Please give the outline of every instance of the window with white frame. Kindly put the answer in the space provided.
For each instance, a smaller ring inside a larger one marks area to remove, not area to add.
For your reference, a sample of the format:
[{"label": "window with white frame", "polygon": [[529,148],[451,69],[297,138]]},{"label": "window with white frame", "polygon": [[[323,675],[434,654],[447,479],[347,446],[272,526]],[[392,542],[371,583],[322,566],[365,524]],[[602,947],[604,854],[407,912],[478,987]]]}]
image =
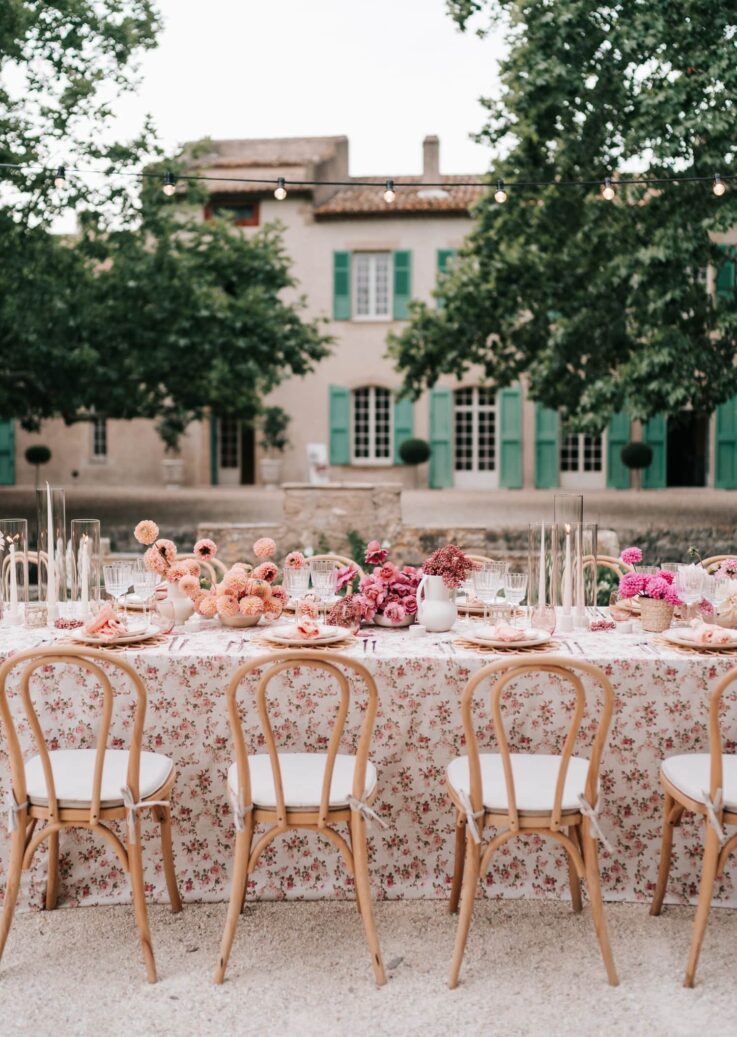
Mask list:
[{"label": "window with white frame", "polygon": [[454,394],[454,455],[456,471],[479,472],[488,472],[496,470],[496,392],[493,388],[481,386],[458,389]]},{"label": "window with white frame", "polygon": [[102,417],[97,417],[92,420],[92,458],[95,460],[106,460],[108,451],[107,432],[107,425],[106,418]]},{"label": "window with white frame", "polygon": [[352,456],[354,462],[365,463],[391,463],[392,424],[392,405],[390,389],[374,386],[355,388],[352,393]]},{"label": "window with white frame", "polygon": [[391,275],[392,271],[391,252],[355,252],[353,256],[352,268],[353,272],[354,314],[357,319],[388,319],[391,315]]},{"label": "window with white frame", "polygon": [[561,472],[583,473],[592,472],[601,472],[603,468],[603,443],[601,435],[592,435],[581,433],[564,433],[561,438],[560,467]]}]

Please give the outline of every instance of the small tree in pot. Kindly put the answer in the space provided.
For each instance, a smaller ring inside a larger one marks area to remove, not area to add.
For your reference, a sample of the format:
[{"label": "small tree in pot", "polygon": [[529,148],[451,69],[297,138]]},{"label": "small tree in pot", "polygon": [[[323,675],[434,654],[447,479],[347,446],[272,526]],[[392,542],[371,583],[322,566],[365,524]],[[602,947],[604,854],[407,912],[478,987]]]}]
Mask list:
[{"label": "small tree in pot", "polygon": [[35,467],[35,485],[37,489],[39,485],[39,470],[40,466],[49,462],[52,455],[50,450],[46,445],[37,444],[28,447],[25,453],[25,461]]},{"label": "small tree in pot", "polygon": [[410,438],[402,442],[399,447],[399,455],[402,462],[415,468],[415,488],[417,487],[418,477],[417,473],[420,464],[427,462],[431,455],[431,448],[427,442],[419,438]]},{"label": "small tree in pot", "polygon": [[647,468],[652,463],[653,457],[653,450],[650,445],[642,442],[631,442],[622,448],[621,453],[621,459],[624,465],[635,472],[635,484],[637,489],[641,489],[641,471]]},{"label": "small tree in pot", "polygon": [[272,406],[264,409],[260,421],[261,439],[260,444],[265,453],[260,462],[262,482],[268,488],[274,488],[281,482],[281,472],[282,460],[280,456],[289,444],[287,429],[292,418],[279,406]]}]

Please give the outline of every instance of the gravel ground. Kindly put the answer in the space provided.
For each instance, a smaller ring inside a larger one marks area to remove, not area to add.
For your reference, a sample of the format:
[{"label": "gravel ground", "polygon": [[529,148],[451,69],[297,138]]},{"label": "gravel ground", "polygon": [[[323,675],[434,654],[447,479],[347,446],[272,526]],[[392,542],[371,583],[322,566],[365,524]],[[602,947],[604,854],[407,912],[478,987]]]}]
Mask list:
[{"label": "gravel ground", "polygon": [[681,987],[694,910],[670,906],[659,919],[649,917],[646,905],[608,904],[607,911],[621,986],[608,987],[588,908],[575,917],[566,904],[523,901],[478,902],[458,990],[448,991],[446,981],[456,924],[439,901],[379,903],[376,919],[390,979],[384,988],[376,990],[356,908],[346,903],[260,903],[242,917],[225,985],[216,988],[211,981],[225,915],[225,905],[190,905],[177,917],[159,905],[149,909],[160,979],[155,986],[146,985],[131,908],[122,907],[75,909],[17,915],[0,971],[0,1033],[5,1037],[51,1033],[56,1037],[159,1035],[198,1037],[262,1034],[297,1035],[457,1035],[632,1035],[679,1037],[708,1033],[710,1037],[734,1035],[734,953],[737,913],[725,909],[712,911],[695,990]]}]

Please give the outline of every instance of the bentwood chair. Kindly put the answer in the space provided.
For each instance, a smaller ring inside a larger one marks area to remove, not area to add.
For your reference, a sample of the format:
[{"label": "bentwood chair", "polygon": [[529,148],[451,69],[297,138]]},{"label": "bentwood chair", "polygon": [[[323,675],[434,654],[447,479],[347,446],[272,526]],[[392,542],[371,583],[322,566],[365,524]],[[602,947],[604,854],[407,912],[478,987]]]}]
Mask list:
[{"label": "bentwood chair", "polygon": [[718,681],[710,694],[708,727],[709,752],[684,754],[668,757],[662,761],[660,776],[665,793],[663,830],[660,862],[655,892],[650,914],[658,916],[661,912],[670,870],[674,827],[679,826],[684,810],[699,814],[704,818],[704,844],[699,896],[689,956],[683,985],[691,988],[694,984],[696,971],[709,915],[715,878],[723,873],[727,860],[737,845],[737,832],[728,837],[724,826],[737,826],[737,755],[723,753],[720,726],[720,707],[724,692],[737,678],[737,668],[733,668]]},{"label": "bentwood chair", "polygon": [[[297,828],[316,831],[338,848],[355,880],[356,897],[371,955],[376,986],[385,984],[386,976],[375,926],[369,880],[366,829],[366,819],[379,819],[370,806],[377,793],[377,770],[368,757],[378,703],[377,686],[368,671],[356,661],[330,652],[317,658],[308,651],[292,650],[257,658],[241,666],[233,676],[227,691],[228,716],[235,749],[235,761],[229,769],[227,783],[236,825],[235,863],[229,907],[214,982],[223,983],[238,921],[245,902],[247,883],[265,849],[276,837]],[[329,678],[340,693],[326,752],[279,752],[269,712],[267,694],[270,683],[284,672],[299,670],[302,675]],[[241,683],[252,675],[257,676],[256,704],[267,753],[248,754],[242,728],[237,695]],[[338,752],[345,729],[354,684],[357,679],[364,684],[367,696],[355,755]],[[254,830],[257,823],[270,825],[253,846]],[[340,823],[348,826],[350,843],[334,827]]]},{"label": "bentwood chair", "polygon": [[[585,878],[592,907],[593,919],[610,985],[619,985],[605,920],[598,865],[596,840],[601,834],[598,823],[599,768],[613,710],[614,693],[604,671],[589,663],[557,656],[530,655],[501,660],[483,667],[469,680],[462,695],[461,708],[467,755],[454,759],[447,768],[448,791],[456,812],[455,862],[450,905],[451,912],[456,912],[462,891],[459,921],[448,986],[457,987],[479,879],[488,869],[494,852],[514,837],[533,833],[555,839],[568,853],[572,908],[577,913],[582,910],[580,881]],[[560,755],[550,755],[510,752],[501,701],[510,686],[531,675],[548,694],[556,683],[562,693],[568,684],[574,699],[570,726]],[[487,681],[491,681],[491,714],[498,753],[481,753],[472,714],[474,693]],[[583,678],[588,678],[601,692],[601,710],[589,758],[572,755],[588,704]],[[487,827],[498,829],[482,852],[482,841]]]},{"label": "bentwood chair", "polygon": [[[9,596],[11,579],[10,572],[10,557],[8,553],[3,559],[2,564],[2,585],[6,602]],[[47,556],[45,552],[39,553],[35,551],[29,551],[25,553],[25,558],[28,566],[34,565],[38,567],[40,558],[40,564],[47,569]],[[18,562],[24,561],[24,553],[18,552],[16,556]]]},{"label": "bentwood chair", "polygon": [[[30,869],[35,852],[44,841],[48,841],[47,909],[56,908],[60,832],[69,828],[85,828],[107,841],[130,877],[133,902],[148,980],[156,982],[156,969],[145,901],[140,816],[142,810],[152,810],[160,826],[163,864],[172,913],[181,911],[172,853],[170,808],[168,798],[176,777],[174,765],[167,756],[141,750],[147,699],[144,682],[127,662],[109,652],[93,648],[56,646],[19,652],[0,666],[0,722],[8,747],[12,783],[8,803],[11,849],[0,934],[0,959],[11,927],[23,869]],[[48,669],[58,665],[81,670],[102,689],[101,710],[96,748],[48,749],[30,689],[38,670],[49,680]],[[135,694],[130,749],[107,749],[115,696],[109,672],[128,680]],[[7,693],[17,682],[26,720],[37,752],[25,761],[11,707],[12,695]],[[125,846],[106,822],[126,820],[127,838]]]},{"label": "bentwood chair", "polygon": [[592,567],[595,561],[597,566],[611,571],[620,578],[627,573],[632,571],[633,567],[621,561],[621,559],[606,555],[597,555],[595,559],[593,555],[585,555],[583,561],[584,567]]},{"label": "bentwood chair", "polygon": [[469,560],[473,562],[482,564],[482,565],[491,563],[493,560],[489,556],[478,554],[463,552]]},{"label": "bentwood chair", "polygon": [[720,567],[723,562],[728,561],[737,563],[737,556],[733,555],[715,555],[701,561],[701,563],[708,573],[712,573]]}]

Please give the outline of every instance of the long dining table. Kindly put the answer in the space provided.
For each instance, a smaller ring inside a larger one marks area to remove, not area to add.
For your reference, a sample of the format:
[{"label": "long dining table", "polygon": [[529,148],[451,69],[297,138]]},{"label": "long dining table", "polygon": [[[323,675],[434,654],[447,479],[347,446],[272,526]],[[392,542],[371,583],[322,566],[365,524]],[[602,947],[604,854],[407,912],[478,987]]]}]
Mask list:
[{"label": "long dining table", "polygon": [[[449,893],[454,851],[454,815],[445,787],[445,766],[464,749],[459,699],[467,680],[482,666],[501,657],[456,643],[469,629],[462,623],[455,632],[417,636],[406,630],[372,628],[342,652],[364,664],[377,682],[380,702],[371,752],[378,771],[378,795],[374,806],[388,827],[369,827],[371,879],[377,898],[446,898]],[[737,662],[737,657],[681,653],[648,634],[581,630],[556,638],[558,654],[600,665],[614,686],[616,704],[601,771],[602,825],[613,851],[600,853],[603,890],[607,900],[644,901],[650,898],[656,876],[662,824],[661,760],[670,754],[708,751],[706,724],[709,689]],[[172,800],[175,863],[184,900],[217,901],[228,898],[235,830],[225,779],[233,755],[226,710],[227,683],[242,661],[275,653],[257,642],[258,631],[223,629],[214,620],[198,630],[180,629],[167,642],[128,648],[123,654],[147,684],[148,702],[143,747],[172,757],[178,773]],[[351,881],[335,848],[316,834],[290,832],[274,841],[262,855],[251,888],[255,898],[315,898],[352,896]],[[95,746],[100,698],[86,674],[67,666],[52,666],[41,671],[33,697],[50,749]],[[565,851],[556,843],[533,835],[506,843],[494,857],[482,891],[488,897],[569,897]],[[336,698],[326,679],[298,670],[281,675],[271,702],[276,738],[285,751],[324,749]],[[79,829],[61,833],[60,903],[87,905],[128,901],[128,880],[108,844]],[[571,702],[556,682],[539,674],[522,679],[507,699],[506,714],[512,750],[557,752],[570,722]],[[686,816],[675,838],[668,901],[682,903],[696,900],[699,877],[703,822]],[[146,889],[152,900],[167,899],[155,825],[143,817]],[[0,656],[51,641],[54,633],[0,625]],[[132,713],[132,691],[118,684],[110,745],[127,745]],[[251,680],[241,692],[243,723],[250,752],[264,751]],[[46,852],[37,853],[19,908],[44,903]],[[482,742],[491,738],[488,694],[478,694],[476,713]],[[737,892],[728,874],[717,879],[715,901],[737,907]],[[0,832],[0,886],[4,885],[9,840],[5,831]],[[5,744],[0,737],[0,780],[6,791],[10,782]],[[18,721],[24,751],[35,752],[28,724]],[[17,717],[21,715],[20,702],[11,685],[9,698]],[[575,752],[585,755],[586,726]]]}]

